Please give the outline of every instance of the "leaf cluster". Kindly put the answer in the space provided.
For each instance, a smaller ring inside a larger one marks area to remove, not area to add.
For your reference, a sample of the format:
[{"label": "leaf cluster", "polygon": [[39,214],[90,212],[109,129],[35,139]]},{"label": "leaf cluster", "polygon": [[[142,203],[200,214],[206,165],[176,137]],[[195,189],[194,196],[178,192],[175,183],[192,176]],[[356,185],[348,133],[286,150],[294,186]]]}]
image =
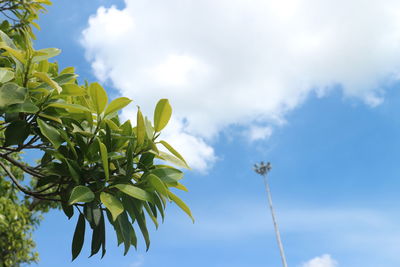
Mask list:
[{"label": "leaf cluster", "polygon": [[[148,248],[150,244],[147,222],[148,218],[158,227],[159,219],[164,219],[166,205],[168,201],[174,202],[193,219],[190,210],[182,200],[171,191],[172,188],[188,191],[180,182],[184,175],[179,169],[161,163],[166,160],[178,167],[188,168],[184,158],[167,142],[159,139],[161,132],[170,120],[172,109],[167,99],[162,99],[157,103],[152,120],[143,115],[139,107],[134,120],[121,121],[118,112],[131,103],[130,99],[122,97],[109,101],[105,89],[98,83],[90,83],[79,84],[74,68],[70,66],[60,71],[57,62],[48,61],[60,53],[59,49],[51,48],[35,50],[27,34],[22,34],[25,38],[13,38],[12,31],[7,23],[2,23],[0,33],[0,131],[3,136],[0,140],[0,165],[17,188],[27,195],[41,201],[52,201],[60,203],[64,212],[69,219],[77,213],[78,219],[72,243],[72,258],[74,259],[81,253],[87,224],[92,232],[91,255],[97,254],[100,250],[103,257],[106,251],[105,226],[107,222],[112,225],[118,239],[118,244],[124,244],[124,255],[132,246],[137,247],[137,235],[132,225],[137,224]],[[32,166],[12,156],[23,151],[40,151],[42,156],[37,165]],[[33,188],[24,187],[13,174],[10,166],[17,167],[36,182]],[[32,2],[43,3],[37,0]]]}]

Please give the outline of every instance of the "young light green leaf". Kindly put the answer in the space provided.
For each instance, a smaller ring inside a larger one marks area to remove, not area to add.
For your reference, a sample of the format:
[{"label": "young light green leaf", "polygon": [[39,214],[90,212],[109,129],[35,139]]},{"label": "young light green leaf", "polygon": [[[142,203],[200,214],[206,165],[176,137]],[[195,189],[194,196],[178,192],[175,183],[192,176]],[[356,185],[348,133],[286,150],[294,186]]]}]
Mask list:
[{"label": "young light green leaf", "polygon": [[157,104],[155,109],[154,116],[154,128],[156,132],[158,132],[162,130],[168,123],[170,119],[172,113],[172,109],[170,104],[169,103],[168,99],[161,99]]},{"label": "young light green leaf", "polygon": [[185,168],[190,170],[190,168],[186,163],[186,162],[176,157],[162,151],[159,151],[159,154],[156,156],[171,163],[179,167]]},{"label": "young light green leaf", "polygon": [[5,83],[13,79],[14,79],[14,72],[9,70],[5,68],[0,68],[0,83]]},{"label": "young light green leaf", "polygon": [[87,91],[78,85],[74,83],[66,83],[61,86],[63,90],[62,91],[62,95],[75,96],[85,96]]},{"label": "young light green leaf", "polygon": [[3,84],[0,88],[0,110],[12,104],[21,103],[25,102],[25,96],[26,98],[27,91],[25,88],[21,87],[14,83],[5,83],[7,84]]},{"label": "young light green leaf", "polygon": [[120,214],[124,211],[123,205],[122,204],[117,198],[110,194],[105,192],[101,192],[100,196],[100,200],[111,213],[114,222]]},{"label": "young light green leaf", "polygon": [[144,144],[145,136],[146,132],[143,115],[142,114],[140,110],[141,109],[138,109],[137,116],[137,127],[136,125],[137,142],[138,146],[140,146]]},{"label": "young light green leaf", "polygon": [[34,55],[32,61],[34,63],[49,59],[58,55],[61,53],[61,50],[56,48],[44,48],[46,49],[41,49],[34,52]]},{"label": "young light green leaf", "polygon": [[99,147],[100,149],[100,153],[103,165],[106,181],[110,180],[109,179],[109,170],[108,155],[107,148],[105,144],[104,144],[98,139]]},{"label": "young light green leaf", "polygon": [[168,189],[165,185],[160,179],[159,177],[153,174],[149,174],[147,177],[147,178],[152,186],[156,189],[157,192],[167,197],[168,197]]},{"label": "young light green leaf", "polygon": [[153,200],[150,194],[144,190],[135,186],[127,184],[118,184],[113,186],[122,192],[135,198],[138,199],[152,202]]},{"label": "young light green leaf", "polygon": [[36,72],[32,75],[38,78],[49,85],[51,87],[56,90],[59,94],[62,92],[62,87],[55,81],[50,78],[47,73],[41,72]]},{"label": "young light green leaf", "polygon": [[95,82],[95,83],[90,84],[88,92],[91,99],[93,103],[95,110],[98,113],[96,114],[101,114],[104,110],[106,106],[108,101],[108,97],[106,92],[102,86],[98,83]]},{"label": "young light green leaf", "polygon": [[57,129],[38,118],[37,117],[37,122],[41,132],[53,145],[57,150],[59,147],[64,141],[61,136]]},{"label": "young light green leaf", "polygon": [[26,60],[25,59],[25,53],[23,51],[16,49],[12,48],[8,46],[3,42],[0,42],[0,48],[5,50],[16,59],[20,62],[24,64]]},{"label": "young light green leaf", "polygon": [[185,163],[186,166],[188,166],[186,162],[182,156],[169,144],[165,141],[160,141],[161,144],[166,148],[175,156]]},{"label": "young light green leaf", "polygon": [[170,199],[176,203],[192,220],[194,224],[194,219],[190,210],[188,206],[177,196],[171,192],[169,190],[168,194]]},{"label": "young light green leaf", "polygon": [[107,107],[105,113],[105,115],[107,115],[117,111],[125,107],[133,101],[128,98],[124,97],[119,97],[121,98],[114,99]]},{"label": "young light green leaf", "polygon": [[79,255],[83,246],[85,233],[85,219],[83,214],[80,214],[75,230],[73,238],[72,247],[72,261]]},{"label": "young light green leaf", "polygon": [[78,202],[92,202],[95,196],[94,194],[88,187],[79,185],[79,186],[74,187],[72,191],[69,199],[68,204],[71,205]]}]

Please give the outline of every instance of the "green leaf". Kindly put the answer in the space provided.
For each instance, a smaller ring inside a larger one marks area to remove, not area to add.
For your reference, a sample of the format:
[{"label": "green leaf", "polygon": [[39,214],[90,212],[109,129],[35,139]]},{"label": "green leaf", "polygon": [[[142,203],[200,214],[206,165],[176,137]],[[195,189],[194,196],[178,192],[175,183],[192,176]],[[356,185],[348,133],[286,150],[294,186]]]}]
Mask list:
[{"label": "green leaf", "polygon": [[126,152],[126,156],[125,154],[127,160],[126,169],[126,177],[129,179],[131,179],[134,171],[133,168],[133,157],[132,144],[133,143],[129,142]]},{"label": "green leaf", "polygon": [[101,202],[102,202],[111,213],[113,218],[113,221],[115,221],[120,214],[124,211],[123,205],[122,204],[117,198],[110,194],[105,192],[101,192],[100,197]]},{"label": "green leaf", "polygon": [[157,230],[159,225],[156,217],[153,213],[148,203],[146,202],[144,202],[143,205],[147,212],[149,216],[153,222]]},{"label": "green leaf", "polygon": [[78,164],[74,161],[67,160],[65,161],[68,167],[68,170],[72,178],[76,184],[79,184],[80,182],[79,166],[76,165]]},{"label": "green leaf", "polygon": [[49,85],[51,87],[56,90],[59,94],[62,92],[62,87],[56,82],[49,77],[47,73],[41,72],[36,72],[32,75],[38,78]]},{"label": "green leaf", "polygon": [[177,196],[171,192],[169,190],[168,194],[170,199],[176,203],[192,220],[194,224],[194,219],[190,210],[188,206]]},{"label": "green leaf", "polygon": [[140,209],[138,208],[139,206],[137,203],[138,201],[131,199],[133,211],[134,211],[137,222],[145,240],[146,246],[146,251],[148,250],[150,245],[150,241],[149,234],[147,229],[146,222],[145,218],[144,213],[140,207]]},{"label": "green leaf", "polygon": [[84,213],[85,217],[90,224],[91,228],[94,229],[99,225],[101,216],[101,210],[99,206],[98,206],[96,202],[92,201],[93,202],[87,203],[84,206]]},{"label": "green leaf", "polygon": [[146,130],[144,122],[144,119],[142,114],[140,110],[141,109],[138,109],[137,116],[137,122],[136,131],[137,139],[137,143],[139,147],[143,145],[144,143],[145,138]]},{"label": "green leaf", "polygon": [[53,145],[57,150],[64,141],[61,136],[57,129],[41,120],[42,119],[37,118],[37,122],[41,132]]},{"label": "green leaf", "polygon": [[61,203],[62,209],[63,211],[68,218],[69,219],[71,219],[72,215],[73,217],[74,211],[73,206],[68,205],[64,202]]},{"label": "green leaf", "polygon": [[33,113],[31,114],[38,112],[39,110],[39,108],[31,102],[26,102],[22,103],[19,103],[10,105],[7,110],[7,112],[16,112]]},{"label": "green leaf", "polygon": [[26,93],[27,95],[27,90],[14,83],[6,83],[0,87],[0,110],[12,104],[21,103],[25,102]]},{"label": "green leaf", "polygon": [[125,250],[124,251],[124,256],[126,255],[129,250],[131,243],[130,244],[131,238],[131,233],[130,235],[132,225],[129,222],[126,212],[124,212],[117,218],[117,222],[119,225],[124,243]]},{"label": "green leaf", "polygon": [[85,96],[86,94],[86,90],[78,85],[73,83],[66,83],[68,84],[64,84],[61,86],[63,90],[62,91],[62,95],[73,96]]},{"label": "green leaf", "polygon": [[71,205],[78,202],[89,202],[93,201],[95,196],[94,194],[88,187],[79,185],[79,186],[74,187],[71,193],[68,204]]},{"label": "green leaf", "polygon": [[151,194],[144,190],[135,186],[128,184],[118,184],[111,187],[113,187],[117,188],[117,189],[126,194],[137,199],[148,201],[152,202],[153,200]]},{"label": "green leaf", "polygon": [[159,151],[159,155],[156,156],[171,163],[179,167],[185,168],[190,170],[190,168],[186,163],[186,162],[176,157],[162,151]]},{"label": "green leaf", "polygon": [[93,84],[90,84],[88,93],[94,105],[95,111],[98,113],[96,114],[101,114],[104,110],[106,106],[108,101],[108,97],[106,92],[102,86],[100,84],[96,83],[91,83]]},{"label": "green leaf", "polygon": [[95,255],[99,250],[103,242],[105,243],[105,227],[104,216],[101,210],[100,211],[100,219],[99,223],[93,230],[91,248],[91,256]]},{"label": "green leaf", "polygon": [[100,153],[104,170],[106,181],[110,180],[109,179],[109,170],[108,155],[107,148],[105,144],[104,144],[98,139],[99,146],[100,150]]},{"label": "green leaf", "polygon": [[147,177],[147,178],[152,186],[156,189],[157,192],[167,197],[168,197],[168,190],[164,183],[163,183],[159,177],[153,174],[149,174]]},{"label": "green leaf", "polygon": [[[148,139],[151,140],[152,140],[154,133],[154,129],[147,117],[145,117],[146,134]],[[157,151],[158,153],[158,150]]]},{"label": "green leaf", "polygon": [[183,172],[177,169],[173,168],[157,168],[152,170],[149,172],[157,176],[164,182],[168,184],[169,183],[175,183],[181,179],[183,178]]},{"label": "green leaf", "polygon": [[28,123],[24,120],[18,120],[10,123],[7,127],[4,134],[5,134],[5,146],[22,144],[29,135],[30,131],[30,128]]},{"label": "green leaf", "polygon": [[168,123],[170,119],[172,113],[172,109],[169,103],[168,99],[161,99],[157,104],[155,109],[154,116],[154,130],[157,132],[161,131]]},{"label": "green leaf", "polygon": [[44,113],[39,113],[38,116],[48,119],[52,120],[61,124],[62,124],[62,123],[61,119]]},{"label": "green leaf", "polygon": [[188,166],[186,162],[182,156],[169,144],[165,141],[160,141],[161,144],[171,152],[171,153],[182,161],[183,161],[186,166]]},{"label": "green leaf", "polygon": [[117,111],[125,107],[133,101],[128,98],[124,97],[119,97],[121,98],[114,99],[107,107],[105,113],[105,115],[107,115]]},{"label": "green leaf", "polygon": [[0,68],[0,83],[5,83],[13,79],[14,79],[14,72],[9,70],[5,68]]},{"label": "green leaf", "polygon": [[85,229],[85,219],[83,214],[80,214],[75,230],[73,238],[72,247],[72,261],[79,255],[83,246],[84,241]]},{"label": "green leaf", "polygon": [[59,102],[55,102],[47,105],[47,107],[53,107],[67,109],[68,111],[75,112],[89,112],[91,111],[87,108],[81,105],[75,104],[63,103]]},{"label": "green leaf", "polygon": [[44,48],[46,49],[41,49],[34,52],[34,55],[32,61],[34,63],[49,59],[58,55],[61,53],[61,50],[56,48]]},{"label": "green leaf", "polygon": [[23,51],[9,47],[6,43],[2,42],[0,42],[0,48],[6,50],[12,57],[16,59],[20,62],[24,64],[25,62],[25,53]]},{"label": "green leaf", "polygon": [[178,183],[175,185],[173,185],[173,187],[186,192],[190,192],[189,191],[183,184]]}]

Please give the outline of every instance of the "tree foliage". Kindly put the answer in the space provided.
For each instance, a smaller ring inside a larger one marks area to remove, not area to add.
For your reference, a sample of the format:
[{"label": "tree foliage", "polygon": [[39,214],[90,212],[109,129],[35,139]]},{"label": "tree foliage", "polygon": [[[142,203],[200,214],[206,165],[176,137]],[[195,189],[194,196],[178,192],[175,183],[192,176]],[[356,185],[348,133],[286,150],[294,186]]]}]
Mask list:
[{"label": "tree foliage", "polygon": [[[110,222],[118,238],[118,245],[124,244],[124,255],[132,246],[137,247],[137,234],[133,225],[137,224],[148,248],[150,244],[149,234],[147,228],[147,220],[151,220],[158,228],[159,219],[163,220],[167,202],[174,202],[193,219],[190,210],[182,200],[171,191],[172,188],[188,191],[180,182],[183,177],[182,171],[162,162],[167,160],[178,167],[188,168],[184,158],[164,140],[160,140],[161,132],[170,120],[172,109],[167,99],[162,99],[157,103],[152,120],[143,115],[139,107],[134,120],[122,121],[117,113],[131,103],[130,99],[122,97],[109,101],[105,90],[98,82],[79,84],[74,68],[70,66],[60,71],[57,63],[50,60],[61,52],[58,48],[50,48],[35,50],[32,44],[33,35],[30,26],[43,5],[51,3],[46,0],[30,1],[1,1],[11,4],[15,2],[30,3],[36,8],[26,16],[25,26],[21,27],[6,20],[0,25],[0,135],[0,164],[4,173],[21,192],[41,203],[59,203],[68,219],[74,216],[78,217],[72,243],[72,259],[76,258],[81,252],[86,231],[92,231],[91,256],[101,251],[103,257],[106,251],[105,225]],[[17,157],[23,151],[29,154],[39,150],[42,156],[37,165],[30,165]],[[32,182],[30,188],[22,184],[14,168]],[[26,6],[22,6],[14,15],[20,19],[19,13],[26,14]]]}]

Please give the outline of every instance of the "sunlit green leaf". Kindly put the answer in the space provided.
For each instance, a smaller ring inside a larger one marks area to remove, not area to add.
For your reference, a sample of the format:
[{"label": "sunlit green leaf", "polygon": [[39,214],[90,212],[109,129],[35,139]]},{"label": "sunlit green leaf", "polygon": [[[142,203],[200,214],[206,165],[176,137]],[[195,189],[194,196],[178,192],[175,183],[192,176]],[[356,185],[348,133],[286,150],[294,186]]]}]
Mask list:
[{"label": "sunlit green leaf", "polygon": [[161,99],[157,104],[155,109],[154,116],[154,128],[156,132],[158,132],[162,130],[168,123],[170,119],[172,113],[172,109],[169,103],[168,99]]},{"label": "sunlit green leaf", "polygon": [[90,97],[92,101],[97,114],[101,114],[104,110],[106,106],[108,101],[108,97],[106,92],[102,86],[100,84],[96,83],[91,83],[93,84],[90,84],[88,92]]},{"label": "sunlit green leaf", "polygon": [[105,115],[107,115],[111,113],[115,112],[125,107],[133,101],[128,98],[124,97],[119,97],[121,98],[114,99],[107,107],[105,113]]},{"label": "sunlit green leaf", "polygon": [[166,148],[175,156],[183,162],[184,162],[185,165],[188,166],[186,162],[182,156],[169,144],[165,141],[160,141],[161,144]]},{"label": "sunlit green leaf", "polygon": [[41,72],[36,72],[32,75],[38,78],[49,85],[51,87],[57,91],[59,93],[63,92],[62,91],[62,88],[58,83],[51,79],[47,73]]},{"label": "sunlit green leaf", "polygon": [[114,222],[117,218],[124,210],[122,203],[114,196],[110,194],[105,192],[101,192],[100,197],[101,202],[104,204],[106,208],[110,211],[112,215],[112,216]]},{"label": "sunlit green leaf", "polygon": [[71,193],[68,203],[71,205],[78,202],[92,202],[95,196],[94,194],[88,187],[84,186],[77,186],[75,187],[74,187]]},{"label": "sunlit green leaf", "polygon": [[194,223],[194,219],[190,210],[188,206],[177,196],[171,192],[169,190],[168,194],[170,199],[178,205],[192,220]]},{"label": "sunlit green leaf", "polygon": [[140,110],[141,109],[138,109],[137,116],[137,124],[136,128],[137,142],[138,146],[139,146],[143,145],[145,138],[146,130],[144,122],[144,119],[142,114]]},{"label": "sunlit green leaf", "polygon": [[0,68],[0,83],[5,83],[13,79],[14,79],[14,72],[5,68]]},{"label": "sunlit green leaf", "polygon": [[138,199],[152,202],[153,200],[150,194],[144,190],[135,186],[128,184],[119,184],[112,186],[118,189],[122,192],[130,196]]}]

